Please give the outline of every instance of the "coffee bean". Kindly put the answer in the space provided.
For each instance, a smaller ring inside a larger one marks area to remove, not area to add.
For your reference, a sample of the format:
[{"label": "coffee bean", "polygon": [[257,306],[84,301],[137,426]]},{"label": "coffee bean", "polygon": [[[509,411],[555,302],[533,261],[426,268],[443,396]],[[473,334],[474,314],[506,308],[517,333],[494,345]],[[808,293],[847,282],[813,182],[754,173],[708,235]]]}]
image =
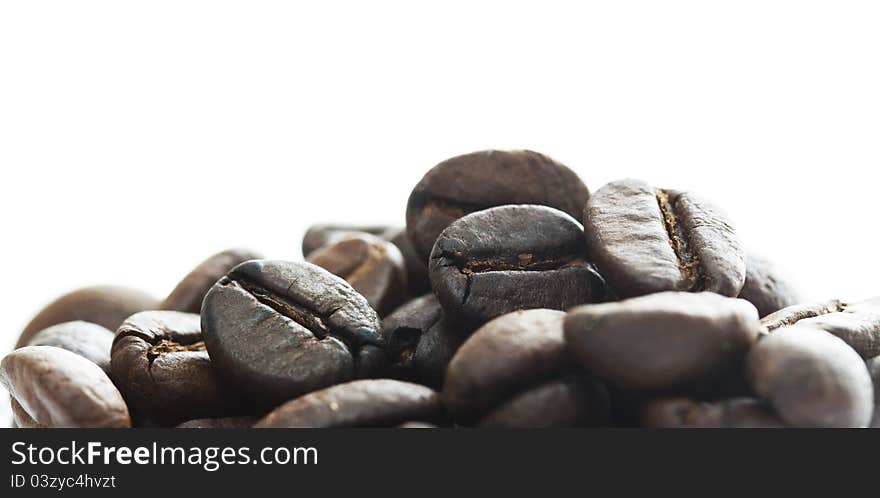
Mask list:
[{"label": "coffee bean", "polygon": [[873,419],[871,427],[874,428],[880,428],[880,356],[867,360],[866,365],[873,382],[874,392],[874,399],[875,403]]},{"label": "coffee bean", "polygon": [[245,262],[234,269],[211,289],[205,298],[202,310],[202,328],[208,352],[217,371],[246,395],[265,405],[273,405],[306,393],[355,378],[373,375],[386,361],[382,343],[378,316],[365,299],[343,280],[313,264],[265,260]]},{"label": "coffee bean", "polygon": [[580,306],[570,311],[565,321],[565,337],[570,351],[585,369],[598,375],[616,387],[636,390],[693,389],[724,374],[743,357],[758,336],[760,329],[756,308],[744,300],[724,297],[714,293],[665,292],[612,303]]},{"label": "coffee bean", "polygon": [[316,250],[309,255],[307,261],[321,267],[345,280],[368,301],[382,318],[402,303],[407,298],[406,270],[404,264],[403,257],[397,247],[390,243],[368,234],[359,234],[348,236]]},{"label": "coffee bean", "polygon": [[256,253],[242,249],[231,249],[213,255],[201,263],[186,276],[172,291],[160,305],[159,309],[195,313],[200,313],[202,302],[207,292],[216,282],[233,268],[244,261],[261,258]]},{"label": "coffee bean", "polygon": [[659,189],[637,180],[622,180],[607,184],[596,192],[587,203],[584,219],[589,255],[614,291],[624,298],[665,291],[709,291],[732,297],[739,295],[745,281],[746,268],[743,250],[729,221],[717,208],[693,193]]},{"label": "coffee bean", "polygon": [[[562,328],[565,313],[557,310],[537,309],[510,313],[490,321],[471,335],[456,353],[449,365],[443,388],[443,400],[455,420],[466,425],[485,419],[485,424],[544,423],[521,412],[525,407],[537,405],[545,396],[564,400],[569,412],[557,414],[554,423],[575,423],[594,419],[590,414],[607,412],[607,407],[579,404],[576,385],[547,384],[553,381],[566,378],[574,371],[574,366],[565,349]],[[582,408],[589,408],[586,414]]]},{"label": "coffee bean", "polygon": [[800,295],[790,283],[782,276],[777,268],[769,260],[753,254],[747,253],[746,258],[746,277],[744,286],[740,292],[739,297],[750,302],[757,308],[760,317],[764,317],[786,307],[800,302]]},{"label": "coffee bean", "polygon": [[801,325],[795,325],[782,328],[761,339],[751,350],[746,362],[749,381],[756,394],[769,402],[783,421],[795,427],[866,427],[870,422],[874,406],[873,389],[870,376],[864,362],[855,351],[842,340],[824,331]]},{"label": "coffee bean", "polygon": [[660,398],[647,403],[642,408],[642,423],[645,427],[656,428],[782,428],[786,425],[773,413],[771,408],[762,401],[750,398],[737,398],[713,402],[701,402],[685,398]]},{"label": "coffee bean", "polygon": [[139,291],[122,287],[106,286],[96,286],[81,289],[62,296],[44,308],[26,327],[17,341],[16,348],[27,345],[35,334],[53,325],[71,321],[83,321],[97,324],[113,331],[129,316],[137,312],[157,308],[159,303],[152,297]]},{"label": "coffee bean", "polygon": [[581,225],[565,213],[548,207],[531,205],[511,205],[492,208],[472,213],[453,222],[438,237],[430,258],[429,275],[433,289],[445,311],[451,318],[470,324],[481,324],[490,319],[518,309],[545,308],[564,310],[576,305],[604,299],[604,282],[585,257],[583,231]]},{"label": "coffee bean", "polygon": [[70,351],[50,346],[26,346],[6,355],[0,363],[0,381],[19,405],[35,424],[48,427],[87,428],[108,428],[131,427],[131,422],[126,404],[119,392],[105,373],[94,363]]},{"label": "coffee bean", "polygon": [[236,414],[243,410],[238,399],[216,373],[206,350],[200,326],[200,315],[173,311],[148,311],[132,315],[120,326],[112,345],[111,377],[138,418],[145,417],[164,425],[173,425],[182,421],[200,417]]},{"label": "coffee bean", "polygon": [[348,237],[365,233],[372,235],[386,241],[390,241],[401,232],[402,228],[388,225],[356,225],[334,224],[317,224],[310,226],[304,235],[302,242],[302,253],[304,258],[308,258],[314,251]]},{"label": "coffee bean", "polygon": [[75,353],[97,364],[108,376],[110,372],[110,349],[115,333],[99,325],[81,321],[63,323],[49,327],[39,332],[31,338],[27,345],[32,346],[49,346],[58,347]]},{"label": "coffee bean", "polygon": [[307,394],[284,404],[274,410],[256,424],[255,428],[359,427],[392,427],[407,421],[433,421],[442,418],[443,410],[438,394],[428,387],[389,379],[366,379],[341,384]]},{"label": "coffee bean", "polygon": [[461,344],[469,329],[460,326],[443,319],[442,308],[434,295],[427,295],[412,300],[399,308],[382,321],[382,335],[389,349],[394,377],[419,383],[438,389],[442,387],[444,375],[449,362]]},{"label": "coffee bean", "polygon": [[437,165],[428,172],[415,187],[409,198],[406,211],[407,231],[417,251],[425,261],[431,252],[437,237],[453,221],[469,213],[500,205],[513,204],[535,204],[549,206],[563,211],[576,218],[581,216],[583,207],[589,195],[588,189],[574,172],[563,165],[541,154],[531,151],[507,151],[489,150],[454,157]]},{"label": "coffee bean", "polygon": [[880,298],[874,298],[866,301],[850,303],[838,300],[796,305],[785,308],[762,319],[762,324],[770,331],[786,326],[796,324],[820,329],[839,337],[866,359],[880,355]]},{"label": "coffee bean", "polygon": [[609,419],[609,402],[607,389],[599,381],[583,376],[570,376],[541,384],[516,395],[488,413],[479,423],[480,427],[505,428],[540,428],[563,427],[594,426],[605,424]]},{"label": "coffee bean", "polygon": [[428,277],[427,264],[427,258],[423,258],[415,249],[405,229],[401,229],[390,241],[397,246],[403,256],[406,269],[408,287],[411,295],[418,296],[430,292],[430,282]]},{"label": "coffee bean", "polygon": [[197,419],[186,421],[176,426],[177,428],[190,429],[216,429],[239,428],[251,428],[259,419],[258,417],[248,416],[241,416],[239,417],[225,417],[217,418]]}]

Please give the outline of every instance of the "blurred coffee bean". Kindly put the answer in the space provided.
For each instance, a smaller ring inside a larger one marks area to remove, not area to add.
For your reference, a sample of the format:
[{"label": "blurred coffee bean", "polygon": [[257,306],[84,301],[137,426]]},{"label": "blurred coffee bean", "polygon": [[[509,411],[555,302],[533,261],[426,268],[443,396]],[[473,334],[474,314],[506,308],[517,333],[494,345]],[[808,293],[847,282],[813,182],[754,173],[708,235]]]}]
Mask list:
[{"label": "blurred coffee bean", "polygon": [[739,295],[745,281],[746,269],[744,252],[730,222],[722,212],[705,200],[692,193],[655,188],[639,180],[622,180],[609,183],[597,191],[587,202],[584,220],[589,255],[607,281],[612,290],[622,297],[630,297],[665,291],[709,291],[732,297]]},{"label": "blurred coffee bean", "polygon": [[334,224],[315,224],[308,228],[302,240],[302,253],[304,258],[308,258],[312,252],[325,246],[333,244],[345,238],[352,236],[366,233],[377,237],[386,241],[390,241],[399,234],[402,228],[388,225],[356,225]]},{"label": "blurred coffee bean", "polygon": [[642,423],[644,427],[659,428],[784,428],[785,424],[773,413],[771,408],[762,401],[750,398],[737,398],[712,402],[701,402],[685,398],[660,398],[646,403],[642,408]]},{"label": "blurred coffee bean", "polygon": [[366,298],[369,303],[382,318],[402,303],[407,297],[406,271],[402,254],[393,244],[368,234],[356,234],[347,236],[331,244],[323,246],[310,254],[306,261],[321,267],[345,280],[357,291]]},{"label": "blurred coffee bean", "polygon": [[839,337],[863,357],[870,358],[880,355],[880,297],[864,301],[851,303],[834,300],[819,303],[801,304],[785,308],[762,319],[762,324],[771,332],[781,327],[797,324],[820,329]]},{"label": "blurred coffee bean", "polygon": [[382,342],[378,316],[366,300],[342,279],[313,264],[265,260],[257,260],[240,264],[211,289],[204,300],[201,319],[206,346],[213,364],[219,373],[249,397],[262,404],[271,406],[311,391],[356,378],[373,375],[387,363]]},{"label": "blurred coffee bean", "polygon": [[488,413],[479,423],[479,427],[510,428],[540,428],[593,426],[605,424],[609,419],[609,402],[607,389],[599,381],[583,376],[570,376],[555,380],[552,380],[517,394]]},{"label": "blurred coffee bean", "polygon": [[405,229],[401,229],[390,241],[397,246],[403,256],[406,269],[408,287],[411,295],[418,296],[430,292],[430,284],[427,267],[428,265],[427,258],[423,258],[415,249]]},{"label": "blurred coffee bean", "polygon": [[768,260],[754,254],[746,253],[746,277],[744,285],[738,297],[749,301],[757,308],[760,317],[764,317],[781,309],[801,302],[800,295],[796,290],[780,273],[776,266]]},{"label": "blurred coffee bean", "polygon": [[241,416],[239,417],[225,417],[217,418],[197,419],[186,421],[176,426],[176,428],[191,429],[215,429],[238,428],[251,428],[259,419],[258,417],[248,416]]},{"label": "blurred coffee bean", "polygon": [[98,286],[81,289],[62,296],[44,308],[26,327],[17,341],[16,348],[26,346],[33,335],[53,325],[73,321],[83,321],[97,324],[113,331],[129,316],[137,312],[157,308],[159,304],[157,300],[143,292],[122,287],[108,286]]},{"label": "blurred coffee bean", "polygon": [[255,428],[359,427],[392,427],[407,421],[434,421],[442,418],[443,410],[438,393],[427,387],[390,379],[366,379],[340,384],[310,393],[279,406],[256,424]]},{"label": "blurred coffee bean", "polygon": [[443,319],[442,308],[434,295],[427,295],[412,300],[400,307],[382,321],[382,335],[388,347],[392,362],[391,370],[394,377],[419,383],[438,389],[442,387],[446,367],[467,334],[467,329]]},{"label": "blurred coffee bean", "polygon": [[97,364],[108,376],[110,372],[110,350],[114,336],[113,332],[99,325],[81,321],[63,323],[49,327],[39,332],[31,338],[27,345],[32,346],[52,346],[64,349],[79,355]]},{"label": "blurred coffee bean", "polygon": [[150,419],[164,425],[173,425],[182,421],[201,417],[239,414],[244,410],[238,398],[217,374],[207,353],[201,331],[199,315],[173,311],[149,311],[135,314],[127,319],[120,327],[113,342],[111,367],[113,380],[137,417]]},{"label": "blurred coffee bean", "polygon": [[693,389],[724,374],[743,357],[758,336],[760,329],[756,308],[744,300],[724,297],[714,293],[665,292],[612,303],[580,306],[570,311],[565,321],[565,337],[569,350],[585,369],[598,375],[617,388],[636,390]]},{"label": "blurred coffee bean", "polygon": [[795,427],[865,427],[870,423],[874,406],[872,381],[864,362],[855,351],[842,340],[822,330],[800,325],[795,325],[782,328],[761,339],[752,349],[747,358],[747,371],[750,383],[756,394],[769,402],[783,421]]},{"label": "blurred coffee bean", "polygon": [[122,396],[105,373],[94,363],[81,356],[60,348],[48,346],[28,346],[20,348],[5,356],[0,364],[0,382],[35,424],[56,428],[119,428],[132,426],[128,410]]},{"label": "blurred coffee bean", "polygon": [[579,218],[589,194],[588,189],[576,174],[565,166],[539,153],[527,150],[515,151],[488,150],[455,157],[440,163],[427,172],[411,193],[406,210],[407,231],[417,253],[426,261],[431,252],[437,237],[452,222],[468,213],[496,206],[511,204],[533,204],[550,206],[565,212],[575,218]]},{"label": "blurred coffee bean", "polygon": [[209,289],[221,278],[233,268],[244,261],[261,258],[256,253],[242,249],[231,249],[213,255],[201,263],[188,274],[172,291],[159,306],[160,309],[194,313],[200,313],[202,302]]},{"label": "blurred coffee bean", "polygon": [[604,300],[604,283],[591,264],[586,261],[583,231],[580,224],[565,213],[545,206],[527,205],[507,205],[474,212],[455,221],[438,236],[430,259],[429,274],[433,290],[447,315],[459,322],[478,325],[493,318],[518,309],[546,308],[564,310],[576,305]]},{"label": "blurred coffee bean", "polygon": [[564,402],[552,423],[578,423],[598,419],[609,407],[602,405],[601,396],[587,397],[597,403],[582,403],[580,386],[575,383],[548,384],[555,380],[567,379],[574,370],[574,365],[565,349],[562,328],[565,313],[557,310],[537,309],[510,313],[492,320],[472,334],[456,353],[449,365],[443,388],[443,399],[447,408],[456,421],[466,424],[478,422],[487,416],[486,424],[511,425],[515,423],[532,423],[543,425],[552,421],[539,421],[521,411],[536,406],[543,400],[552,399]]}]

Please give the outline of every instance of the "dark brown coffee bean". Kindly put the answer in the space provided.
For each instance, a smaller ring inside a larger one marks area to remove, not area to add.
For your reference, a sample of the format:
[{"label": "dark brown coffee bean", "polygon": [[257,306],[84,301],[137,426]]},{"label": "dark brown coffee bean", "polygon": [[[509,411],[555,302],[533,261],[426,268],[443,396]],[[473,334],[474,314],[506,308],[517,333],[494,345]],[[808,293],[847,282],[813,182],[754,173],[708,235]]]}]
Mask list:
[{"label": "dark brown coffee bean", "polygon": [[177,428],[188,429],[216,429],[239,428],[251,428],[259,419],[258,417],[248,416],[242,416],[240,417],[225,417],[217,418],[197,419],[186,421],[176,426]]},{"label": "dark brown coffee bean", "polygon": [[762,324],[770,331],[789,325],[797,324],[820,329],[839,337],[863,357],[868,358],[880,355],[880,297],[864,301],[851,303],[834,300],[818,303],[796,305],[785,308],[762,319]]},{"label": "dark brown coffee bean", "polygon": [[563,165],[541,154],[531,151],[507,151],[489,150],[455,157],[438,164],[427,173],[416,186],[409,197],[406,214],[407,230],[417,252],[427,261],[437,237],[453,221],[469,213],[500,205],[513,204],[533,204],[549,206],[563,211],[576,218],[581,216],[583,207],[589,195],[588,189],[574,172]]},{"label": "dark brown coffee bean", "polygon": [[703,199],[692,193],[655,188],[639,180],[623,180],[610,183],[598,190],[587,203],[584,219],[589,255],[612,289],[623,298],[665,291],[709,291],[732,297],[739,295],[745,281],[746,268],[743,251],[730,222],[719,210]]},{"label": "dark brown coffee bean", "polygon": [[274,410],[256,424],[256,428],[356,427],[392,427],[411,420],[432,421],[441,418],[443,411],[438,394],[428,387],[389,379],[366,379],[337,385],[305,395],[284,404]]},{"label": "dark brown coffee bean", "polygon": [[[550,392],[558,399],[569,397],[569,407],[575,406],[572,412],[577,412],[577,404],[572,402],[573,395],[546,385],[546,383],[567,377],[575,368],[565,348],[562,329],[565,313],[557,310],[539,309],[514,312],[492,320],[472,334],[454,356],[448,367],[443,389],[444,403],[457,422],[467,424],[476,422],[496,409],[501,410],[497,416],[487,422],[507,420],[525,422],[529,414],[514,413],[529,406]],[[571,413],[556,420],[586,420],[590,417],[572,417]],[[590,405],[600,413],[604,408]]]},{"label": "dark brown coffee bean", "polygon": [[239,400],[224,383],[216,373],[206,350],[201,330],[199,315],[173,311],[149,311],[135,314],[127,319],[120,327],[113,342],[111,367],[113,380],[138,418],[145,417],[161,424],[173,425],[182,421],[201,417],[239,414],[243,409]]},{"label": "dark brown coffee bean", "polygon": [[97,324],[114,331],[129,316],[137,312],[157,308],[159,303],[152,297],[139,291],[122,287],[106,286],[99,286],[81,289],[62,296],[43,309],[26,327],[17,341],[16,348],[27,345],[33,335],[53,325],[73,321],[83,321]]},{"label": "dark brown coffee bean", "polygon": [[0,381],[31,419],[37,424],[48,427],[85,428],[110,428],[131,427],[131,422],[125,401],[107,375],[94,363],[74,353],[52,346],[26,346],[6,355],[0,363]]},{"label": "dark brown coffee bean", "polygon": [[427,258],[423,258],[415,249],[405,229],[401,229],[390,241],[397,246],[403,256],[406,269],[408,287],[411,295],[416,296],[422,295],[431,291],[427,268],[428,264]]},{"label": "dark brown coffee bean", "polygon": [[334,224],[315,224],[308,228],[302,240],[302,253],[304,258],[308,258],[312,252],[325,246],[333,244],[343,239],[351,236],[366,233],[377,237],[386,241],[390,241],[399,234],[402,229],[398,227],[386,225],[356,225]]},{"label": "dark brown coffee bean", "polygon": [[52,326],[39,332],[30,339],[28,346],[49,346],[58,347],[75,353],[97,364],[108,376],[110,372],[110,350],[114,336],[113,332],[99,325],[81,321],[73,321]]},{"label": "dark brown coffee bean", "polygon": [[824,331],[801,325],[780,328],[759,341],[752,349],[747,358],[747,371],[750,383],[756,394],[769,402],[783,421],[795,427],[866,427],[870,422],[874,406],[872,381],[864,362],[855,351],[840,339]]},{"label": "dark brown coffee bean", "polygon": [[393,244],[368,234],[357,234],[348,236],[316,250],[309,255],[307,261],[321,267],[345,280],[368,301],[381,317],[387,315],[403,302],[407,296],[406,271],[401,253]]},{"label": "dark brown coffee bean", "polygon": [[608,392],[604,385],[594,379],[581,376],[570,376],[541,384],[516,395],[488,413],[478,424],[482,427],[507,428],[538,428],[595,426],[607,423],[609,418],[609,407]]},{"label": "dark brown coffee bean", "polygon": [[759,400],[748,398],[737,398],[713,402],[700,402],[685,398],[662,398],[646,403],[642,408],[642,423],[645,427],[658,428],[784,428],[785,424],[773,413],[771,408]]},{"label": "dark brown coffee bean", "polygon": [[256,260],[239,265],[213,287],[205,299],[202,311],[202,327],[208,352],[217,371],[243,393],[261,404],[272,406],[305,393],[355,378],[371,376],[387,364],[378,317],[365,298],[358,293],[344,280],[313,264],[265,260]]},{"label": "dark brown coffee bean", "polygon": [[616,387],[633,390],[693,389],[724,374],[743,357],[758,336],[760,329],[756,308],[744,300],[724,297],[714,293],[664,292],[613,303],[580,306],[570,311],[565,321],[565,336],[569,350],[585,369],[598,375]]},{"label": "dark brown coffee bean", "polygon": [[564,310],[576,305],[604,300],[604,282],[586,258],[582,226],[565,213],[545,206],[527,205],[507,205],[472,213],[453,222],[438,237],[430,259],[429,274],[433,289],[446,314],[451,318],[464,323],[479,325],[493,318],[518,309],[548,308]]},{"label": "dark brown coffee bean", "polygon": [[800,302],[800,295],[790,283],[782,276],[777,268],[768,260],[753,254],[747,254],[746,261],[746,277],[744,286],[740,292],[739,297],[752,303],[758,310],[759,316],[764,317],[786,307]]},{"label": "dark brown coffee bean", "polygon": [[239,264],[246,261],[261,257],[252,251],[241,249],[231,249],[213,255],[201,263],[182,280],[160,305],[160,309],[194,313],[200,313],[202,302],[209,289],[221,278],[233,268]]},{"label": "dark brown coffee bean", "polygon": [[399,308],[382,321],[382,335],[388,346],[391,358],[393,377],[420,383],[437,389],[441,388],[446,369],[453,356],[467,335],[468,329],[444,319],[442,309],[435,296],[427,295],[412,300]]}]

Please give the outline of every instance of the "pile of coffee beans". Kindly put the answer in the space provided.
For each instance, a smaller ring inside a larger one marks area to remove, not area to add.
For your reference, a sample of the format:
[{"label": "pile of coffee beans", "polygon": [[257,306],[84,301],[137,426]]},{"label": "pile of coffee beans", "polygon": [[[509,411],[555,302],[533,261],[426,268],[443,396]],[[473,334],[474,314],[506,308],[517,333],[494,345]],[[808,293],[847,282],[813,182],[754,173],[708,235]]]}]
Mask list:
[{"label": "pile of coffee beans", "polygon": [[211,256],[181,280],[163,301],[125,287],[91,287],[65,295],[42,310],[22,332],[15,349],[0,362],[0,381],[10,393],[16,427],[505,427],[880,427],[880,301],[803,303],[769,260],[745,252],[729,218],[718,207],[694,192],[655,187],[639,180],[616,180],[592,193],[572,169],[533,151],[484,151],[451,158],[432,168],[413,189],[406,207],[406,227],[315,224],[301,242],[305,261],[267,259],[251,251],[230,250]]}]

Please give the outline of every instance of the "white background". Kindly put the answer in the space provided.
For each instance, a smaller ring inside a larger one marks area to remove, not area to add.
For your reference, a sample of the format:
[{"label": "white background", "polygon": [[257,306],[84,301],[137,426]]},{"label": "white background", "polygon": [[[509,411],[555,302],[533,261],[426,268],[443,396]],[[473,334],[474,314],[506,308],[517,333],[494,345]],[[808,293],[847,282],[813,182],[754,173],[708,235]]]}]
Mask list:
[{"label": "white background", "polygon": [[876,2],[747,1],[727,2],[441,2],[430,8],[410,2],[313,2],[307,7],[284,2],[113,1],[4,2],[0,8],[0,145],[3,284],[0,288],[0,345],[9,347],[33,314],[58,295],[81,286],[106,283],[134,286],[162,297],[202,258],[230,246],[246,246],[276,258],[299,258],[300,235],[310,223],[324,221],[402,223],[407,193],[428,168],[447,157],[484,148],[531,148],[549,154],[576,170],[592,190],[619,177],[641,177],[659,186],[701,191],[728,211],[748,245],[787,266],[810,299],[879,295],[880,267],[877,263],[880,147],[880,13]]}]

